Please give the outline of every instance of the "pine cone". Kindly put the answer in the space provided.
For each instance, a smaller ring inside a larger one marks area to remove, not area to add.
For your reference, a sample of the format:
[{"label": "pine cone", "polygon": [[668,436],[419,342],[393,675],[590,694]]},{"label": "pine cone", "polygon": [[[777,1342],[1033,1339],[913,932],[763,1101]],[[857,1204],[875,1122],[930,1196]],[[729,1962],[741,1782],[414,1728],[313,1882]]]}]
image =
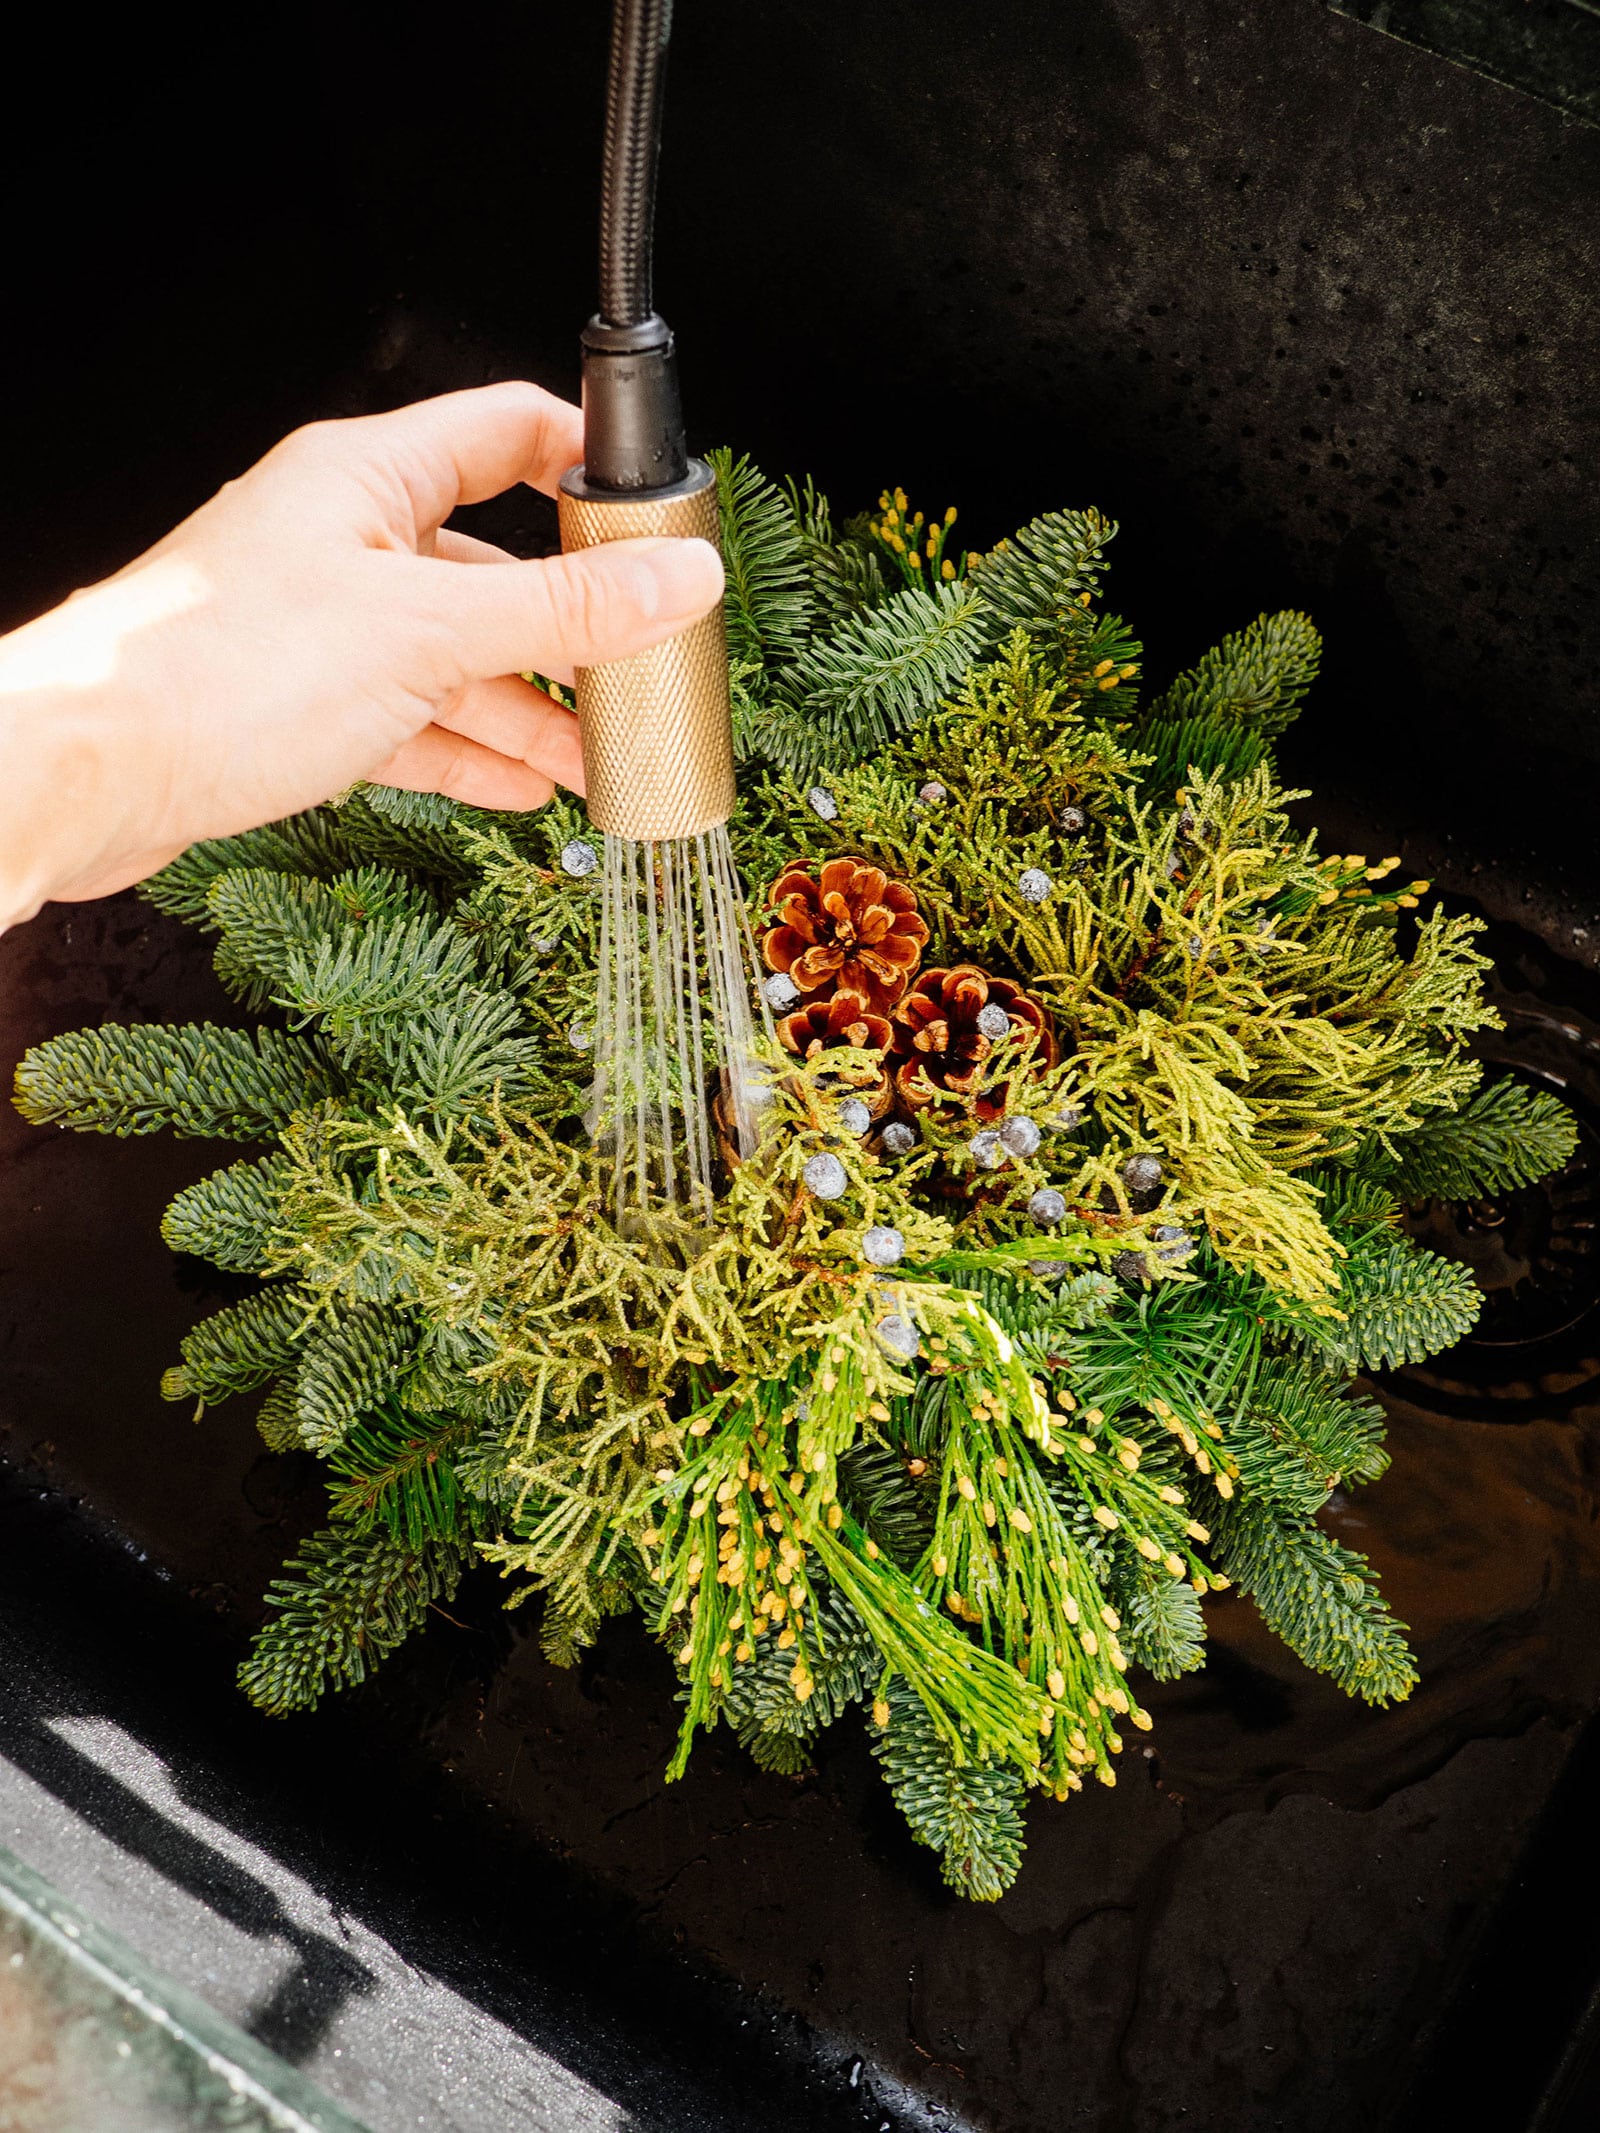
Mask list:
[{"label": "pine cone", "polygon": [[988,1121],[1004,1116],[1010,1081],[985,1086],[985,1064],[1004,1036],[991,1036],[979,1025],[986,1008],[1002,1009],[1013,1033],[1037,1038],[1031,1062],[1034,1070],[1054,1063],[1056,1045],[1043,1009],[1011,981],[989,975],[975,965],[925,971],[893,1014],[896,1090],[903,1104],[914,1110],[928,1105],[939,1091],[974,1099],[975,1116]]},{"label": "pine cone", "polygon": [[[835,994],[831,998],[813,1001],[778,1021],[777,1037],[784,1047],[807,1061],[826,1049],[872,1049],[887,1054],[893,1038],[889,1020],[864,1008],[849,993]],[[888,1111],[892,1095],[889,1075],[885,1069],[875,1082],[862,1087],[852,1083],[851,1092],[865,1101],[875,1121]]]},{"label": "pine cone", "polygon": [[846,858],[825,861],[816,880],[805,863],[792,866],[774,884],[767,898],[780,917],[763,939],[763,954],[770,970],[786,973],[803,994],[845,995],[880,1017],[901,998],[920,961],[930,931],[917,912],[915,891],[864,861]]},{"label": "pine cone", "polygon": [[786,1049],[810,1060],[820,1049],[844,1046],[888,1052],[892,1042],[891,1024],[885,1016],[868,1011],[849,993],[837,993],[825,999],[812,1001],[777,1022],[777,1035]]}]

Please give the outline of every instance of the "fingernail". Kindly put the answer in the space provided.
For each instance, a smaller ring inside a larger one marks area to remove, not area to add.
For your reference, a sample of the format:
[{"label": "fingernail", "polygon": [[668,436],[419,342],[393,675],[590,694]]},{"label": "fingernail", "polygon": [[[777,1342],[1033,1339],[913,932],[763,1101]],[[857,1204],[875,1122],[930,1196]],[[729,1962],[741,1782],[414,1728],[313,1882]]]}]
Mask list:
[{"label": "fingernail", "polygon": [[694,617],[707,611],[723,596],[724,574],[721,558],[710,542],[696,538],[667,538],[652,542],[649,547],[637,551],[638,604],[645,619],[652,621]]}]

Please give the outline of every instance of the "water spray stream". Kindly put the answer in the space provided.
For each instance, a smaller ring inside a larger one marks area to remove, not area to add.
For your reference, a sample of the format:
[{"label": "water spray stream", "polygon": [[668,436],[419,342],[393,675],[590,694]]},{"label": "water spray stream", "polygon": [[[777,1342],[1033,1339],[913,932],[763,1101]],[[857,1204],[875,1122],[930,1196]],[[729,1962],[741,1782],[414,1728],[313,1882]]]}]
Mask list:
[{"label": "water spray stream", "polygon": [[758,1039],[771,1033],[770,1015],[755,985],[755,950],[724,826],[695,837],[642,842],[609,834],[605,840],[595,1073],[587,1124],[611,1163],[613,1216],[620,1226],[634,1223],[658,1207],[678,1207],[703,1220],[709,1213],[720,1147],[742,1159],[753,1150],[766,1093]]}]

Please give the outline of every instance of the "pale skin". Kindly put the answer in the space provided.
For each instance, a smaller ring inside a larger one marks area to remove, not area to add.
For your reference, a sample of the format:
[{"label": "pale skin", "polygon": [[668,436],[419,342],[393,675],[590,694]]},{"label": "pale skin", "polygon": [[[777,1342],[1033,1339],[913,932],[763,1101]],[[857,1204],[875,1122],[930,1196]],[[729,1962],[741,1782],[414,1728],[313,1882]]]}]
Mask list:
[{"label": "pale skin", "polygon": [[300,429],[135,562],[0,641],[0,928],[33,916],[46,901],[99,897],[141,880],[196,841],[238,832],[326,800],[362,778],[498,809],[536,809],[558,785],[583,792],[577,720],[523,677],[529,671],[569,684],[575,668],[626,656],[681,630],[722,597],[722,562],[703,540],[633,540],[543,561],[522,561],[445,526],[452,510],[527,483],[549,494],[583,452],[580,411],[529,384],[509,383],[448,395],[388,414]]}]

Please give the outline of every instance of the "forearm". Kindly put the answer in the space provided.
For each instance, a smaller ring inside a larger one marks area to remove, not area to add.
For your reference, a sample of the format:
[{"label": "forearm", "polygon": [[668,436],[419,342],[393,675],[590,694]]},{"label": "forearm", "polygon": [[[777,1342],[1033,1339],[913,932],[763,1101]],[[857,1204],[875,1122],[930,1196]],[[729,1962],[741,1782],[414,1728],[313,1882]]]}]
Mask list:
[{"label": "forearm", "polygon": [[58,893],[72,861],[64,835],[68,824],[94,812],[101,780],[100,749],[101,716],[73,700],[73,693],[41,690],[10,700],[0,700],[0,931],[35,915],[43,903]]},{"label": "forearm", "polygon": [[137,636],[171,610],[171,590],[150,573],[139,573],[89,589],[33,623],[0,639],[0,928],[22,922],[53,897],[94,894],[98,880],[154,850],[157,864],[165,854],[152,824],[144,824],[159,777],[160,721],[145,705]]}]

